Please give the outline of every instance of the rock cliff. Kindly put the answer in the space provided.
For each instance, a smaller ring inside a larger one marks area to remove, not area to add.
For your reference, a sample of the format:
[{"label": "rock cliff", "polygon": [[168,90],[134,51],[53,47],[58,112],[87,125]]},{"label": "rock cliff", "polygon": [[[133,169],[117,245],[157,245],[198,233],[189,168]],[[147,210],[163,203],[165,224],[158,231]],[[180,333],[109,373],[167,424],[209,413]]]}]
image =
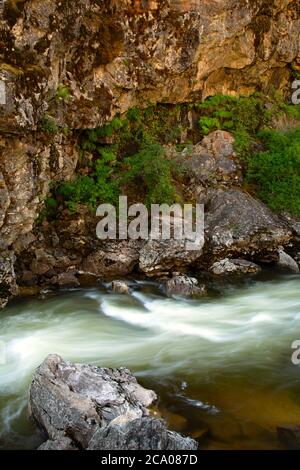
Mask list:
[{"label": "rock cliff", "polygon": [[[67,270],[85,269],[95,275],[101,275],[106,266],[116,265],[115,274],[125,275],[137,265],[147,266],[147,246],[143,252],[143,260],[139,261],[140,246],[126,246],[122,260],[116,259],[116,247],[96,246],[98,259],[89,257],[96,240],[82,241],[78,224],[74,229],[74,238],[81,247],[70,256],[49,231],[37,241],[32,231],[51,182],[72,179],[79,159],[78,136],[81,130],[98,127],[135,105],[143,107],[147,102],[172,104],[189,103],[217,94],[248,94],[258,90],[267,92],[270,88],[283,89],[290,84],[292,69],[300,69],[300,5],[298,0],[181,0],[42,0],[4,0],[0,6],[0,81],[5,87],[5,104],[0,104],[0,285],[1,306],[17,291],[14,263],[16,258],[20,277],[24,275],[30,285],[35,283],[35,277],[45,273],[49,279]],[[276,247],[290,241],[290,231],[276,222],[276,233],[270,236]],[[62,228],[67,238],[73,237],[72,224]],[[211,240],[214,250],[222,251],[222,257],[229,255],[227,251],[216,248],[215,240]],[[169,259],[170,270],[178,268],[178,262]],[[215,166],[215,155],[208,149],[208,158]],[[191,170],[199,178],[197,159]],[[234,245],[234,255],[241,254],[237,240]],[[272,215],[265,216],[259,208],[263,222]],[[56,133],[48,133],[49,127],[55,127]],[[207,140],[201,148],[209,149]],[[234,193],[226,193],[226,198],[232,198]],[[231,172],[229,162],[225,172]],[[224,173],[224,166],[216,170]],[[144,272],[148,273],[153,270],[147,267]],[[21,254],[29,247],[25,257]],[[245,203],[242,195],[240,206]]]}]

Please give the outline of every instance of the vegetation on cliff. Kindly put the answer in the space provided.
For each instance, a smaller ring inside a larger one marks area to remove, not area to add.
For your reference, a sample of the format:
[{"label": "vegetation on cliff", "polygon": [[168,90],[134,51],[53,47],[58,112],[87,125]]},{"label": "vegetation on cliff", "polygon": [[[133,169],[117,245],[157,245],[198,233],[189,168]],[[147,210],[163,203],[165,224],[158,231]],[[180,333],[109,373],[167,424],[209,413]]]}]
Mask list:
[{"label": "vegetation on cliff", "polygon": [[[276,131],[276,123],[280,118],[294,120],[296,124],[300,117],[299,106],[286,105],[282,97],[274,93],[271,100],[258,93],[251,96],[234,97],[230,96],[214,96],[201,103],[180,106],[150,105],[144,109],[131,108],[125,116],[115,118],[109,123],[100,128],[84,131],[81,137],[82,158],[77,177],[72,182],[62,182],[53,188],[51,197],[47,199],[45,214],[51,218],[58,206],[54,202],[58,197],[63,200],[64,205],[72,211],[76,211],[77,204],[86,204],[94,209],[101,202],[117,204],[120,192],[132,193],[138,188],[139,197],[147,204],[156,203],[171,203],[180,199],[176,191],[182,168],[178,167],[166,154],[165,148],[171,143],[179,151],[213,131],[219,129],[229,131],[234,135],[236,151],[243,165],[247,189],[254,192],[275,211],[286,211],[296,215],[300,215],[300,175],[299,171],[300,139],[300,129]],[[198,123],[194,129],[183,118],[190,110],[198,116]],[[52,133],[56,130],[51,120],[45,119],[43,126],[45,132]],[[86,154],[93,156],[86,161]]]}]

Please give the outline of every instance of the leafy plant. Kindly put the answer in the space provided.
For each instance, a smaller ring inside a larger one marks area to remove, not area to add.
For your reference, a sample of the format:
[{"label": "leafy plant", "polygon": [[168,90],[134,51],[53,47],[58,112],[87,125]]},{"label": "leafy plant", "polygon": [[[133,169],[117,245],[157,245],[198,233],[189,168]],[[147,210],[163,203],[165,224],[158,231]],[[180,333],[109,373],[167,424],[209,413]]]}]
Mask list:
[{"label": "leafy plant", "polygon": [[116,203],[119,193],[117,180],[113,178],[114,165],[116,162],[116,156],[112,148],[103,148],[99,150],[100,156],[95,162],[93,172],[89,175],[79,175],[74,181],[62,183],[56,191],[64,198],[65,204],[72,212],[76,211],[78,203],[86,204],[93,208],[97,207],[100,202]]},{"label": "leafy plant", "polygon": [[59,128],[54,118],[48,115],[45,115],[42,119],[40,123],[40,126],[43,131],[48,134],[55,134],[59,132]]},{"label": "leafy plant", "polygon": [[60,100],[69,100],[71,97],[71,93],[68,87],[62,84],[59,84],[56,91],[56,98]]},{"label": "leafy plant", "polygon": [[300,127],[295,130],[286,133],[269,130],[262,131],[259,136],[266,147],[265,151],[257,153],[250,158],[248,162],[247,181],[256,184],[258,189],[258,196],[274,210],[279,211],[287,211],[295,215],[300,215]]},{"label": "leafy plant", "polygon": [[123,183],[141,180],[145,187],[147,192],[146,203],[149,205],[155,203],[172,203],[175,199],[175,189],[171,177],[171,164],[165,157],[164,149],[156,142],[152,141],[150,139],[144,142],[140,150],[137,154],[126,158],[125,162],[128,167],[127,171],[121,180]]}]

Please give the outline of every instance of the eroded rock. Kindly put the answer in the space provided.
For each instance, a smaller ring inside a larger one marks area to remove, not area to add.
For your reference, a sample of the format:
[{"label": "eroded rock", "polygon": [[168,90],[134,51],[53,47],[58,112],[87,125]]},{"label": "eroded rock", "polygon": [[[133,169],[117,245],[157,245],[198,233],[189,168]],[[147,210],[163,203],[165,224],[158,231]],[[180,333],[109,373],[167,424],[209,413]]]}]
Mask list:
[{"label": "eroded rock", "polygon": [[168,431],[163,421],[148,417],[149,413],[148,408],[157,398],[155,393],[142,387],[128,369],[123,368],[115,369],[100,368],[95,366],[65,362],[59,355],[49,355],[36,371],[33,377],[30,389],[29,406],[31,416],[43,430],[48,440],[40,446],[40,450],[102,449],[134,450],[143,449],[193,449],[198,448],[196,442],[172,432]]},{"label": "eroded rock", "polygon": [[174,295],[191,297],[196,296],[202,296],[208,293],[205,285],[199,285],[198,280],[183,274],[174,274],[172,279],[168,279],[165,283],[165,288],[167,295],[171,296]]},{"label": "eroded rock", "polygon": [[190,438],[183,437],[179,434],[168,430],[165,423],[161,420],[148,417],[134,419],[130,418],[120,420],[118,417],[110,423],[107,427],[98,429],[91,440],[89,445],[88,450],[175,450],[196,450],[198,447],[197,442]]},{"label": "eroded rock", "polygon": [[279,253],[278,266],[283,269],[297,273],[299,273],[300,270],[297,262],[288,254],[283,250],[280,250]]},{"label": "eroded rock", "polygon": [[262,270],[260,267],[254,263],[241,259],[229,259],[227,258],[216,262],[211,266],[210,271],[215,275],[239,274],[255,274]]},{"label": "eroded rock", "polygon": [[114,280],[111,285],[113,292],[120,294],[125,294],[129,293],[129,286],[127,282],[125,281]]},{"label": "eroded rock", "polygon": [[246,257],[252,259],[257,259],[271,253],[276,254],[281,246],[288,244],[292,236],[292,232],[287,226],[277,215],[273,213],[262,203],[240,189],[209,189],[201,201],[205,203],[205,220],[206,242],[204,249],[207,256],[214,260],[229,258],[241,258]]},{"label": "eroded rock", "polygon": [[0,255],[0,308],[2,308],[6,305],[10,298],[18,294],[18,288],[16,282],[16,278],[14,270],[14,264],[15,258],[13,252],[6,252]]},{"label": "eroded rock", "polygon": [[277,433],[279,438],[289,449],[294,450],[300,450],[300,426],[281,426],[277,428]]}]

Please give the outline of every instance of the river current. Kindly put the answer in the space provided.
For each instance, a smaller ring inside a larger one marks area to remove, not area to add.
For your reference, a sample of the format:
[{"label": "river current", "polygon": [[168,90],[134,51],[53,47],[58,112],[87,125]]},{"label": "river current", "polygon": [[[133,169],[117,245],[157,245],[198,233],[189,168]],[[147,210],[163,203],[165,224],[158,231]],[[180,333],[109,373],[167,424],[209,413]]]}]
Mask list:
[{"label": "river current", "polygon": [[130,295],[116,295],[103,286],[48,295],[43,298],[19,300],[7,307],[0,315],[0,336],[5,362],[0,367],[0,449],[34,449],[42,442],[42,437],[28,418],[28,390],[33,371],[49,353],[57,353],[67,360],[115,367],[128,366],[144,386],[154,389],[160,397],[157,412],[168,421],[169,427],[198,439],[201,447],[207,449],[272,449],[283,448],[276,437],[276,426],[288,424],[300,424],[300,368],[292,363],[292,343],[300,338],[300,277],[296,275],[274,275],[266,279],[254,278],[241,283],[221,283],[213,289],[209,297],[196,300],[166,298],[156,284],[132,281]]}]

